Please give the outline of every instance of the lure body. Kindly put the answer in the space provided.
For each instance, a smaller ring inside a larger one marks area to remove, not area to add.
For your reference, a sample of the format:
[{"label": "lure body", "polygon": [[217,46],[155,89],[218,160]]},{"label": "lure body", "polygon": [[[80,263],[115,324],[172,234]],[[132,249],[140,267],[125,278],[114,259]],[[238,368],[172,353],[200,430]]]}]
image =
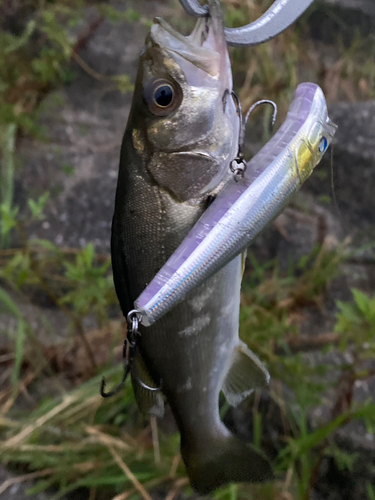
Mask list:
[{"label": "lure body", "polygon": [[[123,140],[112,230],[112,263],[116,290],[124,315],[129,312],[134,301],[184,239],[207,207],[207,198],[217,193],[229,178],[228,164],[238,151],[239,122],[234,104],[230,98],[223,107],[223,97],[233,89],[219,0],[209,0],[210,17],[198,21],[193,33],[186,39],[160,20],[153,25],[140,60],[130,116]],[[229,481],[263,481],[272,477],[270,465],[262,455],[232,435],[220,420],[218,400],[220,391],[224,392],[231,403],[236,404],[257,386],[267,386],[268,373],[258,359],[238,338],[241,268],[240,255],[199,287],[156,323],[147,328],[140,325],[140,338],[131,373],[135,395],[141,410],[158,415],[163,414],[163,400],[160,392],[146,389],[161,387],[176,420],[181,436],[181,453],[193,486],[201,493],[207,493]]]},{"label": "lure body", "polygon": [[244,177],[237,182],[231,180],[208,208],[179,247],[135,302],[135,307],[142,313],[142,324],[149,325],[157,320],[183,298],[189,292],[202,283],[244,250],[264,228],[279,214],[294,192],[298,190],[319,162],[332,140],[337,127],[329,120],[323,92],[316,84],[304,83],[297,88],[286,119],[276,134],[248,164]]}]

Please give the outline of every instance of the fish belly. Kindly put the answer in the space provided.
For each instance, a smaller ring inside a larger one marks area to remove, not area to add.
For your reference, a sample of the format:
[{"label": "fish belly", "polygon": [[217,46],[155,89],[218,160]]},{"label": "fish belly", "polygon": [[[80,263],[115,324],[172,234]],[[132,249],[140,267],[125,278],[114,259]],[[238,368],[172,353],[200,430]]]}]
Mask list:
[{"label": "fish belly", "polygon": [[[187,296],[184,300],[151,327],[141,327],[140,350],[152,377],[161,384],[182,433],[190,433],[195,429],[197,420],[203,428],[203,421],[215,421],[219,418],[218,397],[231,357],[231,352],[238,341],[238,333],[241,269],[241,257],[239,256]],[[193,205],[177,202],[166,192],[150,182],[147,176],[142,175],[142,168],[137,171],[132,160],[132,169],[122,170],[118,185],[126,187],[117,196],[115,217],[121,224],[118,236],[121,241],[120,247],[124,258],[130,309],[132,303],[178,246],[203,212],[204,203]]]}]

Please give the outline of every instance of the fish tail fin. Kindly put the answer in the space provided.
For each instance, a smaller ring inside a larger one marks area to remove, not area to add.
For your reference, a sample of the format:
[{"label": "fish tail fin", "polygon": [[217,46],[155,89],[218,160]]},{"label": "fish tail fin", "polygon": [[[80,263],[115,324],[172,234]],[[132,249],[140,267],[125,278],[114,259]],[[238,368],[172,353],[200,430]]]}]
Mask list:
[{"label": "fish tail fin", "polygon": [[249,482],[254,483],[267,481],[273,479],[273,473],[271,465],[267,458],[259,451],[249,444],[242,441],[229,432],[227,428],[222,424],[222,432],[211,434],[211,439],[200,440],[196,449],[193,449],[191,443],[182,444],[181,452],[183,457],[192,486],[200,494],[207,494],[219,487],[230,482]]}]

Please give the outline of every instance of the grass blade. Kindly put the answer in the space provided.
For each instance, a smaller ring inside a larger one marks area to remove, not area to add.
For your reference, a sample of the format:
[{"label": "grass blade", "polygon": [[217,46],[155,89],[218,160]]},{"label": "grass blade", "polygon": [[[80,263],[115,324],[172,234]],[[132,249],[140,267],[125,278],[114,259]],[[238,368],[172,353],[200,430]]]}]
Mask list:
[{"label": "grass blade", "polygon": [[13,369],[11,379],[13,390],[13,398],[16,395],[17,389],[23,357],[23,349],[25,338],[26,328],[26,324],[21,318],[18,322],[18,328],[15,345],[15,357]]},{"label": "grass blade", "polygon": [[0,289],[0,305],[2,304],[11,315],[18,319],[22,318],[21,317],[21,313],[17,305],[16,304],[5,291],[1,287]]},{"label": "grass blade", "polygon": [[[14,161],[17,126],[15,123],[11,123],[6,127],[2,138],[1,149],[2,155],[0,177],[0,196],[1,194],[0,204],[5,210],[6,213],[11,212],[13,202],[14,188],[14,177],[15,163]],[[3,227],[2,230],[1,247],[5,247],[9,246],[10,241],[8,232],[3,233]]]}]

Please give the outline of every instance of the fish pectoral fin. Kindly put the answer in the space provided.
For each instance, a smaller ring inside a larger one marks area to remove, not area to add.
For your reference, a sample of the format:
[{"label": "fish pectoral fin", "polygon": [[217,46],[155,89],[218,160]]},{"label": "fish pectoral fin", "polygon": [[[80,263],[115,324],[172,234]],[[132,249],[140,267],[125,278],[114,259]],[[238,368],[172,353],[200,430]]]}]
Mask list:
[{"label": "fish pectoral fin", "polygon": [[234,350],[233,355],[232,364],[228,372],[223,385],[222,390],[226,398],[230,405],[236,406],[244,399],[253,392],[255,388],[264,388],[268,387],[270,376],[268,371],[264,365],[256,355],[249,349],[245,343],[240,341]]},{"label": "fish pectoral fin", "polygon": [[158,385],[153,380],[139,351],[137,351],[132,366],[131,375],[134,393],[137,404],[142,413],[160,418],[162,418],[164,414],[164,402],[163,395]]}]

